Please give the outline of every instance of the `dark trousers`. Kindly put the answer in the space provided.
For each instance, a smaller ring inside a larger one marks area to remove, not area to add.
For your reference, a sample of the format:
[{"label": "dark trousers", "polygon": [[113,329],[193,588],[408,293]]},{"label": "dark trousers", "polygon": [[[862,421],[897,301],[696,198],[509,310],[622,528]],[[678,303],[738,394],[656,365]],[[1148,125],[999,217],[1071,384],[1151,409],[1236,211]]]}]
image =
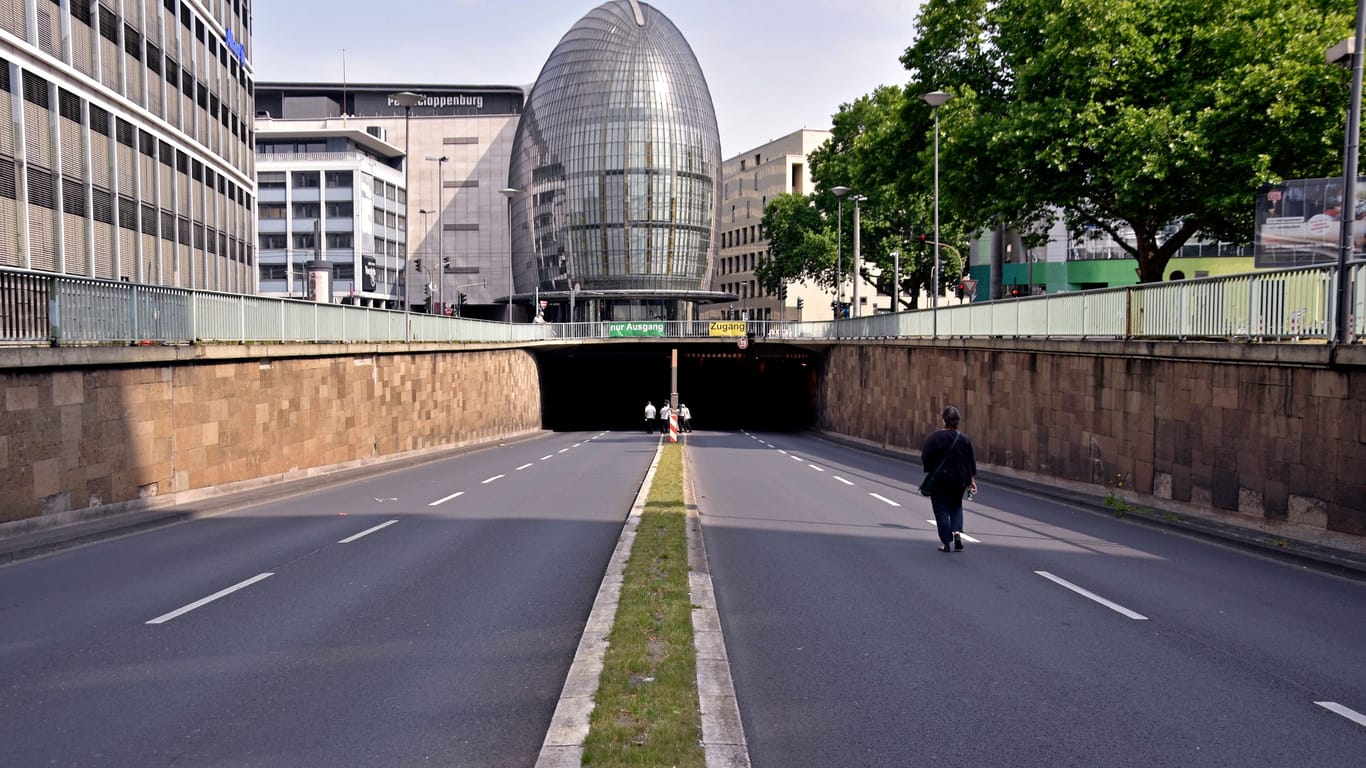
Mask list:
[{"label": "dark trousers", "polygon": [[645,421],[647,434],[653,434],[655,429],[655,418],[646,418]]},{"label": "dark trousers", "polygon": [[935,494],[931,499],[939,540],[946,546],[952,545],[952,533],[963,531],[963,512],[961,496],[955,501],[952,497],[945,498]]}]

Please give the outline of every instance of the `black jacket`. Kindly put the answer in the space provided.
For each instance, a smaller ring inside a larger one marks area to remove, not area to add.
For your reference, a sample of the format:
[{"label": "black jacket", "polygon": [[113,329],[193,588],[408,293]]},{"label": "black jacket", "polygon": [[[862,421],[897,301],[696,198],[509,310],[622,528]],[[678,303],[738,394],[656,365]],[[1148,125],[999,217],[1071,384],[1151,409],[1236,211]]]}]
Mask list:
[{"label": "black jacket", "polygon": [[[960,504],[964,493],[977,473],[974,448],[968,436],[956,430],[946,428],[937,430],[927,438],[922,449],[922,463],[927,477],[943,464],[934,477],[931,488],[932,497],[945,500],[956,500]],[[955,445],[955,435],[958,439]]]}]

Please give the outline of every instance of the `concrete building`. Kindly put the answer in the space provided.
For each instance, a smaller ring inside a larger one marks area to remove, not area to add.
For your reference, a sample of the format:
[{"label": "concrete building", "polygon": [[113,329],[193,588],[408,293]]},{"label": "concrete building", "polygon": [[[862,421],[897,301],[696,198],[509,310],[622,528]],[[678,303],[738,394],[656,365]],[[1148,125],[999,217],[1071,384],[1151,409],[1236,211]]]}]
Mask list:
[{"label": "concrete building", "polygon": [[181,287],[249,293],[256,290],[252,126],[249,0],[125,0],[121,2],[0,0],[0,109],[10,118],[0,122],[0,264],[36,270]]},{"label": "concrete building", "polygon": [[[359,128],[301,129],[292,122],[262,120],[257,131],[260,294],[281,297],[308,297],[311,285],[305,281],[305,267],[328,270],[329,296],[312,298],[364,306],[398,308],[405,295],[401,279],[407,240],[407,205],[402,167],[404,151]],[[422,279],[409,286],[409,304],[424,304],[430,279]],[[434,259],[420,267],[431,270],[438,265]]]},{"label": "concrete building", "polygon": [[[789,283],[784,292],[763,291],[754,271],[769,255],[769,244],[760,227],[768,201],[781,194],[809,195],[814,189],[810,174],[809,155],[832,137],[829,130],[802,129],[725,160],[722,165],[723,185],[720,224],[720,248],[715,279],[716,290],[735,294],[738,298],[707,310],[707,318],[747,318],[753,320],[825,320],[833,317],[834,291],[807,281]],[[872,314],[890,307],[890,297],[878,294],[874,285],[866,280],[860,285],[861,314]],[[851,284],[853,253],[843,253],[845,285]],[[852,226],[852,204],[845,204],[846,226]]]},{"label": "concrete building", "polygon": [[[257,86],[255,104],[258,129],[264,133],[338,131],[381,155],[396,150],[412,159],[406,171],[406,192],[385,211],[395,213],[395,222],[384,221],[387,232],[366,236],[357,228],[353,242],[356,264],[374,260],[378,273],[377,290],[397,305],[403,292],[402,284],[385,278],[386,271],[401,268],[395,261],[409,258],[410,300],[420,304],[422,285],[432,281],[434,294],[456,300],[461,292],[468,295],[470,315],[501,318],[503,309],[494,299],[509,294],[510,280],[507,201],[498,192],[505,187],[513,134],[526,97],[521,87],[400,84],[305,84],[265,83]],[[421,96],[417,104],[406,111],[395,95],[407,92]],[[403,216],[399,230],[406,230],[407,253],[394,246],[400,235],[393,230]],[[377,143],[358,137],[356,131],[368,133]],[[363,185],[356,194],[366,195]]]}]

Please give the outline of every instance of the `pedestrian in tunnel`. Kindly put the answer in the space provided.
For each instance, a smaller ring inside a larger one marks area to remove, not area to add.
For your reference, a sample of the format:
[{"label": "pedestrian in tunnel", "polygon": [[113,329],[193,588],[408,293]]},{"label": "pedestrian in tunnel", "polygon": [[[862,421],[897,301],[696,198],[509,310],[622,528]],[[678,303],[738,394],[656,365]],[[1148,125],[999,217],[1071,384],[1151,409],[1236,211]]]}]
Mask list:
[{"label": "pedestrian in tunnel", "polygon": [[921,493],[930,497],[940,541],[940,552],[964,549],[960,534],[963,529],[963,498],[966,491],[977,492],[975,479],[976,471],[975,454],[971,440],[958,429],[961,419],[960,411],[950,404],[942,412],[943,427],[927,437],[921,451],[922,465],[927,474],[921,485]]},{"label": "pedestrian in tunnel", "polygon": [[671,410],[667,399],[661,406],[659,410],[660,426],[661,434],[667,435],[670,431],[670,416]]},{"label": "pedestrian in tunnel", "polygon": [[653,434],[655,425],[656,413],[656,409],[651,400],[647,402],[644,411],[644,415],[647,434]]},{"label": "pedestrian in tunnel", "polygon": [[691,432],[691,414],[690,410],[686,404],[680,404],[679,412],[680,428],[681,432]]}]

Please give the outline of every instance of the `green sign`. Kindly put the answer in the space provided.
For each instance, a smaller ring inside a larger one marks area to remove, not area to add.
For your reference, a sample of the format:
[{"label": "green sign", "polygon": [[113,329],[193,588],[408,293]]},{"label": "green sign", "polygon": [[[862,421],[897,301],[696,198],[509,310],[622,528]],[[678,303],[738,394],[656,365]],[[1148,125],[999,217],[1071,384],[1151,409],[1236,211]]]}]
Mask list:
[{"label": "green sign", "polygon": [[609,337],[664,337],[665,326],[664,322],[614,322],[609,324]]}]

